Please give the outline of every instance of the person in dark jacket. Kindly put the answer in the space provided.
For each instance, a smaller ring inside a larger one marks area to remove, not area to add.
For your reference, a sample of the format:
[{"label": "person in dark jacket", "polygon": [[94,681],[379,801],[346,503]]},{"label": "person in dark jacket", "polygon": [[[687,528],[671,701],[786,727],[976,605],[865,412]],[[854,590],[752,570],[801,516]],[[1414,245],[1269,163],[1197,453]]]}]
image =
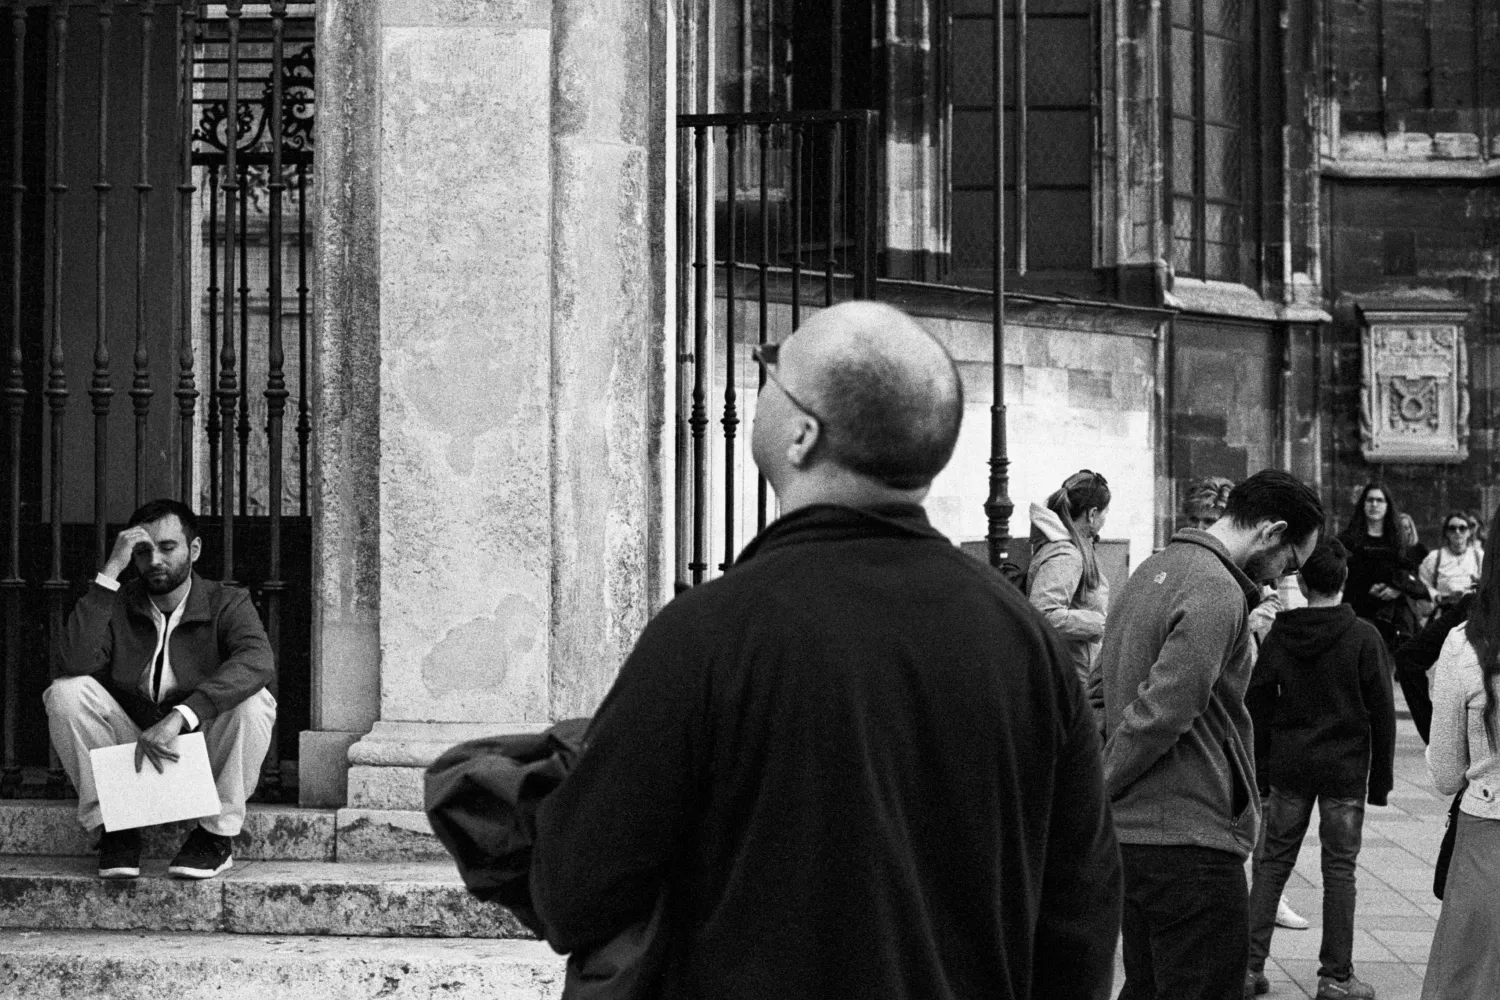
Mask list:
[{"label": "person in dark jacket", "polygon": [[1074,671],[1055,634],[1002,576],[964,554],[931,526],[919,504],[954,449],[962,411],[959,377],[947,352],[904,313],[863,301],[822,310],[783,343],[757,349],[766,376],[752,433],[752,454],[776,493],[782,515],[755,538],[725,575],[679,596],[649,623],[591,724],[585,755],[539,809],[531,894],[551,945],[563,953],[588,948],[646,917],[665,893],[665,952],[656,997],[785,1000],[1109,997],[1120,906],[1119,859],[1103,794],[1098,741]]},{"label": "person in dark jacket", "polygon": [[1394,655],[1396,679],[1400,686],[1413,722],[1424,743],[1429,742],[1433,707],[1428,673],[1435,663],[1449,634],[1453,629],[1467,621],[1475,596],[1472,591],[1461,596],[1454,602],[1440,606],[1417,635],[1399,646]]},{"label": "person in dark jacket", "polygon": [[[85,829],[100,828],[99,873],[102,878],[137,878],[142,843],[139,829],[104,832],[92,770],[80,764],[91,749],[136,742],[135,769],[177,759],[177,736],[201,728],[222,807],[218,814],[199,821],[168,868],[172,876],[206,879],[232,867],[231,839],[241,831],[247,797],[254,790],[271,738],[277,703],[267,688],[276,675],[268,639],[247,591],[200,578],[192,569],[201,551],[197,519],[190,507],[173,500],[156,500],[134,512],[93,584],[76,604],[52,653],[62,675],[43,692],[53,747],[78,792],[78,820]],[[118,578],[132,564],[140,575],[122,585]]]},{"label": "person in dark jacket", "polygon": [[1301,576],[1309,607],[1280,614],[1262,649],[1246,700],[1254,721],[1260,770],[1271,786],[1266,813],[1266,847],[1255,869],[1250,905],[1251,957],[1247,982],[1257,994],[1269,989],[1263,971],[1274,929],[1277,903],[1298,855],[1315,804],[1319,808],[1324,900],[1324,922],[1317,997],[1329,1000],[1376,997],[1374,989],[1354,976],[1352,957],[1355,909],[1355,868],[1360,847],[1365,804],[1384,806],[1392,786],[1396,728],[1389,659],[1381,635],[1341,600],[1347,573],[1347,550],[1336,540],[1322,542],[1302,567]]},{"label": "person in dark jacket", "polygon": [[1344,593],[1355,614],[1375,625],[1390,650],[1417,632],[1418,624],[1412,602],[1427,599],[1427,589],[1416,576],[1417,565],[1407,557],[1408,547],[1400,527],[1400,513],[1395,498],[1383,484],[1370,483],[1363,488],[1349,522],[1338,538],[1348,551],[1348,579]]}]

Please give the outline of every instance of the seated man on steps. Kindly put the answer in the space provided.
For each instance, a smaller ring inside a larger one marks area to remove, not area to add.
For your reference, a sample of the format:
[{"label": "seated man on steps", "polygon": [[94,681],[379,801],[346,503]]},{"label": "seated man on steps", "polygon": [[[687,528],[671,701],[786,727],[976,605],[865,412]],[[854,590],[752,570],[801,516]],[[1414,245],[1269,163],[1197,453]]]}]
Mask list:
[{"label": "seated man on steps", "polygon": [[[221,805],[220,814],[200,820],[169,867],[170,875],[206,879],[232,867],[231,838],[241,831],[247,796],[254,790],[271,738],[277,704],[267,688],[274,676],[273,653],[247,591],[200,578],[192,569],[201,551],[197,519],[189,507],[173,500],[155,500],[134,512],[88,592],[78,601],[53,651],[62,675],[44,693],[52,744],[79,794],[78,819],[85,829],[99,829],[99,875],[104,878],[137,878],[142,840],[138,829],[104,832],[88,751],[135,741],[137,771],[148,760],[158,770],[178,757],[175,745],[178,734],[202,728]],[[123,584],[117,579],[133,561],[140,578]]]}]

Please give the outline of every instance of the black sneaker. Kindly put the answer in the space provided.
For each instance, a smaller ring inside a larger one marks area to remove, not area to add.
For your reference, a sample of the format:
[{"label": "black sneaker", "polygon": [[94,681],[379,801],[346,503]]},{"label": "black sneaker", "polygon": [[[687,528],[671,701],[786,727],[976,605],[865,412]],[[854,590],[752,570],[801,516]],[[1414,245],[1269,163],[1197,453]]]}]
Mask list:
[{"label": "black sneaker", "polygon": [[230,838],[214,834],[199,826],[195,826],[168,868],[168,875],[193,879],[209,879],[233,866]]},{"label": "black sneaker", "polygon": [[140,877],[141,837],[139,829],[130,829],[113,832],[104,831],[101,827],[98,845],[99,855],[99,877],[105,879],[130,879]]}]

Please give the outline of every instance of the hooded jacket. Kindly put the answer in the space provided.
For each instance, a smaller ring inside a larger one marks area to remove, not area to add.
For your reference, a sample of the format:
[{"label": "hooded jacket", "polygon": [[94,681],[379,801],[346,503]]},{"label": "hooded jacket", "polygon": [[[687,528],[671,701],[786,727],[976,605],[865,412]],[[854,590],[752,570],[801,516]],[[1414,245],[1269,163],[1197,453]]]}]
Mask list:
[{"label": "hooded jacket", "polygon": [[1393,781],[1393,758],[1396,728],[1389,656],[1376,628],[1356,616],[1350,604],[1331,607],[1311,607],[1282,613],[1263,644],[1246,700],[1254,719],[1261,783],[1308,795],[1319,794],[1340,798],[1367,798],[1371,804],[1384,805]]},{"label": "hooded jacket", "polygon": [[1098,655],[1104,632],[1109,592],[1107,580],[1100,574],[1097,587],[1089,588],[1083,584],[1084,559],[1062,519],[1049,508],[1033,503],[1030,507],[1032,556],[1027,575],[1027,592],[1029,601],[1061,636],[1070,661],[1077,671],[1082,682],[1087,683],[1089,672]]},{"label": "hooded jacket", "polygon": [[1119,840],[1126,844],[1205,847],[1248,857],[1255,840],[1260,805],[1255,786],[1251,723],[1243,699],[1252,674],[1252,650],[1247,622],[1248,603],[1260,600],[1259,590],[1231,560],[1222,542],[1208,532],[1188,527],[1176,533],[1164,550],[1145,560],[1121,588],[1110,615],[1097,670],[1102,693],[1106,734],[1105,779]]}]

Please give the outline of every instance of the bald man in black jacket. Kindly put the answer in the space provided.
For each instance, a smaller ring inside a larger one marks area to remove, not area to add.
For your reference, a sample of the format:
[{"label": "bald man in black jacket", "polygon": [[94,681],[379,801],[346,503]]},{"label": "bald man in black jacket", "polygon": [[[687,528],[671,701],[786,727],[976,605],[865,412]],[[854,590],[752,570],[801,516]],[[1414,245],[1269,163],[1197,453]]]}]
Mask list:
[{"label": "bald man in black jacket", "polygon": [[653,995],[668,998],[861,998],[1108,998],[1120,916],[1120,863],[1102,785],[1099,743],[1078,682],[1052,632],[999,575],[963,555],[929,524],[919,503],[952,452],[963,407],[956,370],[943,348],[898,310],[853,302],[821,313],[761,360],[767,369],[751,446],[779,499],[783,515],[756,538],[726,575],[678,597],[649,624],[592,723],[586,755],[541,810],[531,886],[552,946],[563,952],[594,947],[648,916],[664,898],[663,953]]}]

